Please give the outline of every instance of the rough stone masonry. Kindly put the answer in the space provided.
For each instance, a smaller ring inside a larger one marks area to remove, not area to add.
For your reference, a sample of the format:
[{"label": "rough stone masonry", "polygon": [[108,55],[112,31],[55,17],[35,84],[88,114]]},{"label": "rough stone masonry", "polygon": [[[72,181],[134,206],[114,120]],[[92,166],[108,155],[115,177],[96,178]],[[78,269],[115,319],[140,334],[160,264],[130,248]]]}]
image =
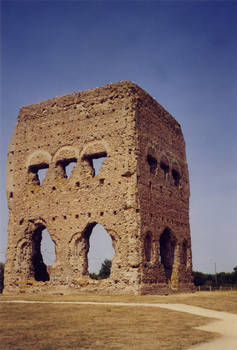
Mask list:
[{"label": "rough stone masonry", "polygon": [[[123,81],[98,88],[51,99],[44,102],[21,108],[17,124],[9,148],[7,178],[7,191],[9,211],[9,235],[5,273],[5,293],[18,292],[45,292],[108,293],[161,294],[179,291],[189,291],[193,289],[191,247],[189,219],[189,179],[185,153],[185,144],[180,126],[174,118],[159,104],[143,90],[132,82]],[[101,224],[111,236],[115,253],[109,278],[102,280],[94,280],[89,277],[88,268],[88,253],[90,245],[90,236],[96,224]],[[56,257],[54,265],[49,268],[44,264],[41,249],[42,232],[46,227],[55,245]],[[93,161],[101,157],[106,158],[96,176]],[[76,164],[69,177],[66,169],[70,163]],[[42,169],[48,170],[44,179],[40,182],[39,174]]]}]

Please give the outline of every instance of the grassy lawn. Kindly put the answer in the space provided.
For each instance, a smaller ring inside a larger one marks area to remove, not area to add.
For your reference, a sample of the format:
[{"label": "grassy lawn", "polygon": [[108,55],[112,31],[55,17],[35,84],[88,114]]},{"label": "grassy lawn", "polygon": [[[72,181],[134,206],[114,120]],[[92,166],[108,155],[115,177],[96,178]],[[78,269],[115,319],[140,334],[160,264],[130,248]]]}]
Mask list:
[{"label": "grassy lawn", "polygon": [[192,328],[196,326],[207,323],[209,319],[184,313],[180,313],[163,309],[141,307],[126,307],[99,305],[45,304],[2,304],[0,306],[0,350],[26,350],[30,349],[49,350],[89,349],[94,350],[110,349],[165,350],[184,350],[195,344],[212,339],[215,335]]},{"label": "grassy lawn", "polygon": [[[208,323],[209,319],[184,313],[157,308],[122,306],[55,304],[8,304],[0,303],[0,350],[7,350],[61,350],[80,349],[103,350],[119,349],[160,350],[184,350],[195,344],[212,339],[216,335],[195,329],[193,327]],[[15,295],[10,296],[0,295],[0,301],[13,300],[66,301],[130,302],[145,303],[181,303],[203,307],[216,310],[237,313],[237,291],[233,292],[203,292],[165,296],[128,296],[72,295]]]}]

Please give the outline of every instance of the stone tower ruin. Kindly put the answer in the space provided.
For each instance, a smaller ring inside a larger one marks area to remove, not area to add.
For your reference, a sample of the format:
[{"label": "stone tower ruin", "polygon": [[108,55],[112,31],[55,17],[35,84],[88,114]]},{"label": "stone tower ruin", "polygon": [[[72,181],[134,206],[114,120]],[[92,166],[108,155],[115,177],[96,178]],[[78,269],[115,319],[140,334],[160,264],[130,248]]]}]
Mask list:
[{"label": "stone tower ruin", "polygon": [[[108,85],[98,88],[48,100],[44,102],[21,108],[16,127],[9,148],[7,178],[7,191],[9,211],[9,234],[5,275],[5,293],[18,292],[73,292],[155,294],[192,290],[192,267],[189,219],[189,179],[185,153],[185,144],[180,126],[170,114],[141,88],[129,81],[125,81]],[[115,255],[113,259],[110,277],[104,280],[94,280],[89,277],[88,264],[89,239],[94,226],[99,223],[104,227],[112,239]],[[55,264],[48,269],[43,262],[41,251],[42,232],[46,227],[55,245],[56,257]],[[106,158],[98,174],[94,173],[93,160],[102,157]],[[68,177],[66,171],[67,166],[72,162],[76,165]],[[44,179],[40,184],[39,174],[42,169],[48,170]]]}]

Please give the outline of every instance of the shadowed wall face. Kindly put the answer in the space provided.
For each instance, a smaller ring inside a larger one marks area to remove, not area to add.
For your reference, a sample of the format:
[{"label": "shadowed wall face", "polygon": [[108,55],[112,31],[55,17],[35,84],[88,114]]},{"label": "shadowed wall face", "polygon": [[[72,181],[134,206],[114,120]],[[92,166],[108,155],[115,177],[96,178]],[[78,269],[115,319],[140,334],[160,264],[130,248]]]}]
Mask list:
[{"label": "shadowed wall face", "polygon": [[189,220],[189,178],[185,150],[185,144],[180,125],[168,112],[148,95],[144,93],[138,102],[136,110],[136,126],[138,141],[137,191],[139,200],[141,224],[141,232],[144,242],[144,258],[141,270],[142,288],[142,293],[157,293],[168,290],[181,291],[192,290],[192,267],[191,244]]},{"label": "shadowed wall face", "polygon": [[[120,82],[92,90],[56,98],[20,109],[17,125],[9,147],[8,161],[7,190],[9,210],[9,237],[5,277],[5,292],[20,290],[37,291],[63,290],[68,287],[78,292],[90,291],[118,293],[164,293],[174,290],[188,290],[192,289],[191,272],[191,246],[189,228],[189,185],[183,137],[178,123],[162,107],[140,88],[131,82]],[[102,225],[111,237],[115,254],[113,258],[110,277],[102,281],[90,280],[88,268],[88,255],[92,230],[98,224]],[[41,249],[42,231],[46,228],[55,246],[56,259],[53,266],[47,267],[43,261]],[[94,162],[100,160],[101,168],[97,173]]]}]

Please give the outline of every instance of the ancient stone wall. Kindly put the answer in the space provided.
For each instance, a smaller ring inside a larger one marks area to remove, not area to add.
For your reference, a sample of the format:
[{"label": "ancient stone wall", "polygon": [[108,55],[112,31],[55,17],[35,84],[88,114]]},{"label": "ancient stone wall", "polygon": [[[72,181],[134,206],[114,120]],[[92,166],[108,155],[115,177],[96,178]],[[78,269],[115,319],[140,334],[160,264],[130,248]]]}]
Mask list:
[{"label": "ancient stone wall", "polygon": [[[9,148],[7,178],[7,191],[9,211],[9,236],[5,274],[5,293],[20,291],[38,292],[61,291],[117,293],[162,293],[192,289],[191,272],[192,268],[189,223],[189,184],[184,142],[179,124],[162,107],[140,88],[131,82],[121,82],[91,90],[57,98],[22,108],[19,113],[18,120]],[[106,229],[112,239],[115,252],[110,277],[105,280],[97,281],[90,278],[88,272],[88,260],[89,240],[93,227],[99,223]],[[43,261],[40,249],[42,232],[46,227],[55,244],[56,260],[53,266],[48,270]],[[95,174],[93,161],[101,157],[105,158],[99,173]],[[41,184],[39,175],[43,168],[47,173]],[[69,177],[66,170],[69,164],[75,165]]]},{"label": "ancient stone wall", "polygon": [[143,93],[137,106],[136,119],[136,127],[139,143],[138,168],[137,173],[138,177],[137,184],[141,218],[142,225],[141,230],[141,237],[143,241],[143,255],[141,293],[154,293],[183,290],[181,291],[192,290],[192,269],[191,246],[189,219],[189,179],[185,151],[185,144],[180,126],[175,119],[147,94]]}]

